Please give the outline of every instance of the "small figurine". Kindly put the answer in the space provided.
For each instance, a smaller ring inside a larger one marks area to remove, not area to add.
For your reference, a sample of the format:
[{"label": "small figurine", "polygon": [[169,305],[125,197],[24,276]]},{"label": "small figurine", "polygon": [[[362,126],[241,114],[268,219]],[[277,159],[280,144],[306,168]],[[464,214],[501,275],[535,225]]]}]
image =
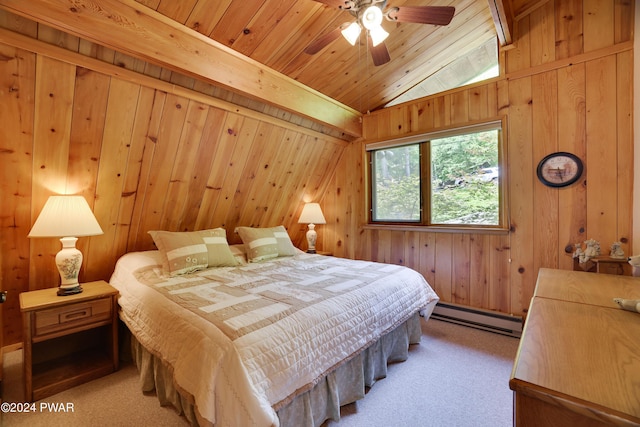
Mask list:
[{"label": "small figurine", "polygon": [[573,254],[573,258],[580,258],[583,254],[582,248],[580,243],[576,243],[574,246],[575,250]]},{"label": "small figurine", "polygon": [[586,262],[592,258],[596,257],[600,255],[600,246],[599,242],[593,239],[590,239],[586,241],[585,240],[586,248],[580,259],[580,263]]},{"label": "small figurine", "polygon": [[611,246],[610,257],[613,258],[620,259],[624,259],[625,257],[624,251],[623,251],[621,242],[613,242]]},{"label": "small figurine", "polygon": [[619,298],[614,298],[614,302],[616,302],[622,309],[634,312],[636,312],[640,313],[640,300],[625,299]]}]

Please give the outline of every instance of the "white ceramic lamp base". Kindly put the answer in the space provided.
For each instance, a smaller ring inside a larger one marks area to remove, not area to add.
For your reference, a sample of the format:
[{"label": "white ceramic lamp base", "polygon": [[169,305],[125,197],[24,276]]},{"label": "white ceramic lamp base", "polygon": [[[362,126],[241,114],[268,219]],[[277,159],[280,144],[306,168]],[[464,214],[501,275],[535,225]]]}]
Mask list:
[{"label": "white ceramic lamp base", "polygon": [[79,293],[83,291],[78,281],[79,272],[82,264],[83,258],[82,254],[75,246],[77,239],[76,237],[64,237],[60,239],[63,247],[57,254],[55,258],[56,263],[61,279],[61,283],[57,294],[61,296],[71,295]]},{"label": "white ceramic lamp base", "polygon": [[315,254],[316,250],[315,246],[317,238],[317,233],[315,230],[315,225],[311,223],[307,225],[309,229],[306,234],[306,236],[308,243],[308,248],[306,252]]}]

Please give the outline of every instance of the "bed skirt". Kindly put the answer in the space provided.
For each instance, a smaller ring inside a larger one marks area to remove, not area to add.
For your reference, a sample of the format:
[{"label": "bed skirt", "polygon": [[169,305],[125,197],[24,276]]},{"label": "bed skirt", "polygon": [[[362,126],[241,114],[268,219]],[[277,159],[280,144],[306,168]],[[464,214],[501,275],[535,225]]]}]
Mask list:
[{"label": "bed skirt", "polygon": [[[299,395],[285,405],[275,408],[282,427],[310,427],[319,426],[326,420],[338,421],[340,417],[340,407],[363,398],[367,387],[371,387],[376,380],[386,377],[388,363],[400,362],[406,360],[408,356],[409,345],[419,343],[421,338],[420,315],[417,313],[408,320],[357,355],[328,374],[311,389]],[[194,426],[206,426],[211,424],[199,415],[192,396],[178,388],[174,382],[172,368],[142,346],[133,335],[131,337],[131,355],[140,373],[140,384],[143,392],[155,392],[162,406],[171,405]]]}]

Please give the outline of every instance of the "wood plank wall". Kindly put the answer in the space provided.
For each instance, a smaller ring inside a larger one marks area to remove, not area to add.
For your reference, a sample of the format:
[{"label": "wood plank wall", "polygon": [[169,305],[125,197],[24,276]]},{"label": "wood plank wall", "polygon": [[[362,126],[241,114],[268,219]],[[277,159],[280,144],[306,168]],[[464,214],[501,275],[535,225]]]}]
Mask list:
[{"label": "wood plank wall", "polygon": [[299,125],[298,119],[287,114],[285,121],[212,97],[213,89],[202,87],[196,92],[199,83],[96,46],[32,22],[2,13],[0,25],[15,31],[0,30],[0,254],[0,281],[9,294],[3,308],[5,346],[21,341],[21,319],[18,296],[23,291],[58,286],[59,278],[53,259],[61,245],[57,239],[28,239],[27,234],[49,196],[56,193],[81,194],[87,199],[103,229],[105,235],[79,239],[78,246],[85,258],[79,281],[109,279],[117,258],[126,252],[154,248],[147,231],[154,229],[181,231],[225,226],[230,243],[240,242],[233,232],[236,225],[263,226],[286,225],[296,245],[304,248],[306,226],[296,222],[305,201],[320,201],[347,142]]},{"label": "wood plank wall", "polygon": [[[572,246],[592,237],[599,241],[605,254],[613,241],[622,241],[625,253],[631,254],[633,157],[632,94],[633,58],[632,43],[634,2],[583,0],[546,2],[517,21],[515,27],[515,46],[499,55],[505,76],[490,82],[478,84],[373,113],[364,117],[364,140],[395,137],[412,132],[432,131],[444,126],[460,125],[480,119],[506,115],[508,121],[507,138],[508,207],[511,231],[503,235],[475,233],[442,233],[366,227],[364,143],[350,146],[344,155],[324,201],[324,211],[329,212],[323,244],[325,249],[342,256],[402,264],[415,268],[425,276],[444,301],[519,315],[526,313],[540,267],[572,269]],[[556,189],[545,187],[536,178],[536,165],[547,153],[566,150],[577,154],[585,162],[585,173],[580,181],[570,188]]]},{"label": "wood plank wall", "polygon": [[[295,223],[304,201],[321,201],[329,224],[318,226],[318,247],[341,256],[405,264],[422,272],[445,301],[521,315],[527,308],[539,266],[571,269],[571,258],[564,248],[591,237],[600,240],[605,251],[613,240],[623,240],[625,252],[631,252],[632,116],[631,98],[633,2],[586,0],[546,1],[516,21],[513,49],[500,53],[504,77],[370,114],[363,119],[367,139],[389,137],[502,115],[508,118],[508,153],[510,232],[502,235],[376,229],[365,227],[364,141],[350,143],[297,126],[294,116],[280,120],[219,101],[214,90],[154,66],[16,17],[0,14],[0,26],[81,55],[83,59],[46,48],[19,46],[22,42],[0,43],[0,282],[9,294],[3,310],[4,346],[21,341],[21,323],[17,296],[21,291],[57,285],[58,276],[52,260],[60,245],[55,239],[27,239],[27,235],[47,197],[57,191],[80,192],[90,201],[106,235],[80,239],[79,246],[86,256],[81,280],[108,279],[117,257],[128,250],[147,249],[152,244],[146,233],[151,228],[182,230],[224,225],[230,231],[236,224],[263,226],[285,224],[296,244],[303,245],[305,228]],[[586,176],[577,186],[560,190],[543,187],[534,176],[537,163],[548,151],[569,150],[585,159]]]}]

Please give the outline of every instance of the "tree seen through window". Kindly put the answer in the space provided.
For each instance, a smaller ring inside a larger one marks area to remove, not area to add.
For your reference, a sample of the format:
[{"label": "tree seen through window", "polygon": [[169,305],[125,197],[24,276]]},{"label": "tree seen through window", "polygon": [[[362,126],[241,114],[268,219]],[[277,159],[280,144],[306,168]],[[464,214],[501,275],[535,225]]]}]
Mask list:
[{"label": "tree seen through window", "polygon": [[[403,146],[378,149],[371,152],[372,194],[371,218],[373,222],[414,222],[429,225],[467,225],[500,226],[500,185],[499,146],[500,130],[496,128],[482,131],[439,138]],[[421,151],[425,153],[424,160],[429,159],[428,167],[421,167]],[[431,174],[429,179],[423,179],[423,173]]]}]

